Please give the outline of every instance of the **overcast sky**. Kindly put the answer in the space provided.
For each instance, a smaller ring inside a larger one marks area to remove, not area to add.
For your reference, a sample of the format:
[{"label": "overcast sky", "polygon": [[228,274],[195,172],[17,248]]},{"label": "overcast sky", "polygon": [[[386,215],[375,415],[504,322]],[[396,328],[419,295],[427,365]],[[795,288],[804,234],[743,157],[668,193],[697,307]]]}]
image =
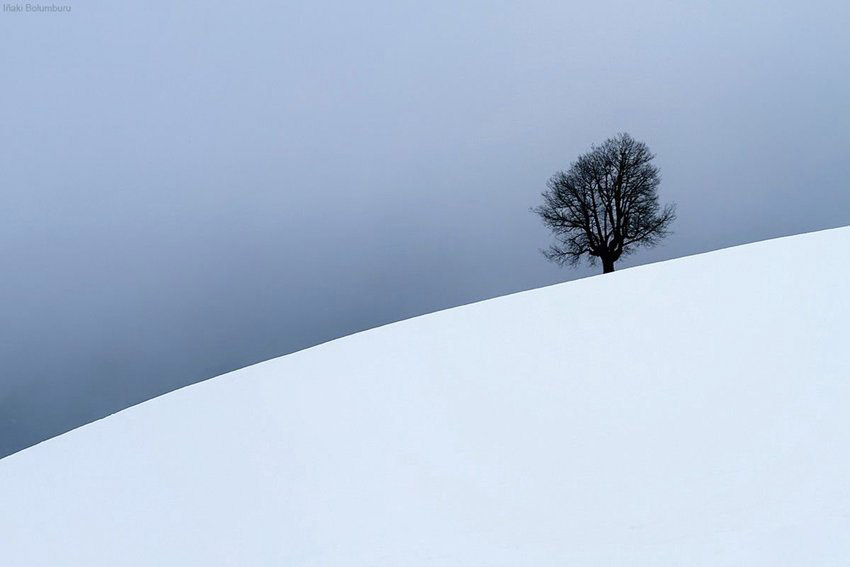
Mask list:
[{"label": "overcast sky", "polygon": [[631,256],[622,267],[778,236],[850,224],[850,33],[850,3],[785,1],[615,2],[465,1],[137,2],[53,0],[71,3],[71,14],[0,14],[0,441],[0,456],[179,386],[368,327],[451,306],[597,273],[598,269],[558,269],[539,254],[549,237],[528,209],[537,204],[548,177],[598,141],[624,130],[651,145],[663,174],[661,200],[679,203],[675,233],[662,247]]}]

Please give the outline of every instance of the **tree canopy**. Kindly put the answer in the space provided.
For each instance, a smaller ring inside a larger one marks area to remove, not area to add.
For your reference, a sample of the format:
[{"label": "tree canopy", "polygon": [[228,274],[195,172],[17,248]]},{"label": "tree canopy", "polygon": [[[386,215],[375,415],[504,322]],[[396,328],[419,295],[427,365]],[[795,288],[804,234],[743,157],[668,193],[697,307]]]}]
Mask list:
[{"label": "tree canopy", "polygon": [[625,132],[605,141],[579,157],[568,170],[556,173],[548,182],[546,191],[542,195],[544,203],[533,210],[553,233],[556,241],[544,253],[548,259],[562,265],[575,265],[585,256],[593,266],[598,258],[603,263],[603,273],[614,271],[614,262],[641,246],[654,246],[669,234],[669,227],[675,219],[675,205],[669,204],[662,207],[658,201],[658,190],[661,180],[659,169],[652,163],[655,156],[645,143],[636,140]]}]

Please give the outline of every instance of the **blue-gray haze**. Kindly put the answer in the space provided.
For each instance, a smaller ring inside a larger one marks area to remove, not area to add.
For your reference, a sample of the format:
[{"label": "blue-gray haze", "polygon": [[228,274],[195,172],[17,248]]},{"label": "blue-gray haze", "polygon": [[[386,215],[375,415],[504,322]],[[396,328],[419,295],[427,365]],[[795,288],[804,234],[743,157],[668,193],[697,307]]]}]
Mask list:
[{"label": "blue-gray haze", "polygon": [[0,13],[0,374],[0,456],[182,385],[362,329],[454,305],[595,273],[600,269],[560,270],[538,254],[549,236],[531,212],[549,175],[607,136],[626,130],[651,145],[663,174],[662,199],[679,203],[675,233],[663,246],[628,258],[623,267],[746,242],[850,223],[850,35],[850,3],[834,2],[744,1],[438,1],[162,2],[53,0],[73,7],[70,13]]}]

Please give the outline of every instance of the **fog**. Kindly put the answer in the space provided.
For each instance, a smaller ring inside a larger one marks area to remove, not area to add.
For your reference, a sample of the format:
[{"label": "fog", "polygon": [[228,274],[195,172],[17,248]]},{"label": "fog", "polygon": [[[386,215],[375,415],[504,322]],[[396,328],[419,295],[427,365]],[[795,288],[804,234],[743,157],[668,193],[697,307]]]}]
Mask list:
[{"label": "fog", "polygon": [[550,237],[528,208],[537,205],[547,178],[595,143],[624,130],[651,146],[662,172],[661,199],[679,205],[673,234],[662,246],[630,256],[618,269],[767,238],[850,224],[850,41],[846,32],[850,6],[843,2],[539,2],[255,2],[69,2],[71,13],[0,13],[1,80],[0,145],[0,456],[175,388],[362,329],[476,300],[595,274],[598,268],[560,269],[540,255]]}]

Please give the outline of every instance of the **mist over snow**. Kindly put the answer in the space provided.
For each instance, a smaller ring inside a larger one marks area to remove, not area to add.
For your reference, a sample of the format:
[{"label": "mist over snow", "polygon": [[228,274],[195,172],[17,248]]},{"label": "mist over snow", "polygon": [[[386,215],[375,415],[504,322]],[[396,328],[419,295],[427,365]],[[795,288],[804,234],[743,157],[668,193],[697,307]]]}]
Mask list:
[{"label": "mist over snow", "polygon": [[850,224],[850,159],[850,2],[843,0],[580,1],[380,0],[223,1],[51,0],[73,8],[70,13],[0,14],[0,319],[0,456],[187,384],[368,328],[432,311],[594,274],[597,269],[561,270],[540,258],[550,236],[528,209],[538,205],[547,179],[593,144],[624,130],[650,145],[662,172],[661,200],[678,203],[678,219],[665,245],[630,256],[624,265],[642,264],[769,238]]},{"label": "mist over snow", "polygon": [[384,326],[243,369],[159,397],[0,460],[0,558],[7,565],[61,565],[516,566],[839,566],[850,558],[850,381],[849,227],[716,251],[493,299]]}]

